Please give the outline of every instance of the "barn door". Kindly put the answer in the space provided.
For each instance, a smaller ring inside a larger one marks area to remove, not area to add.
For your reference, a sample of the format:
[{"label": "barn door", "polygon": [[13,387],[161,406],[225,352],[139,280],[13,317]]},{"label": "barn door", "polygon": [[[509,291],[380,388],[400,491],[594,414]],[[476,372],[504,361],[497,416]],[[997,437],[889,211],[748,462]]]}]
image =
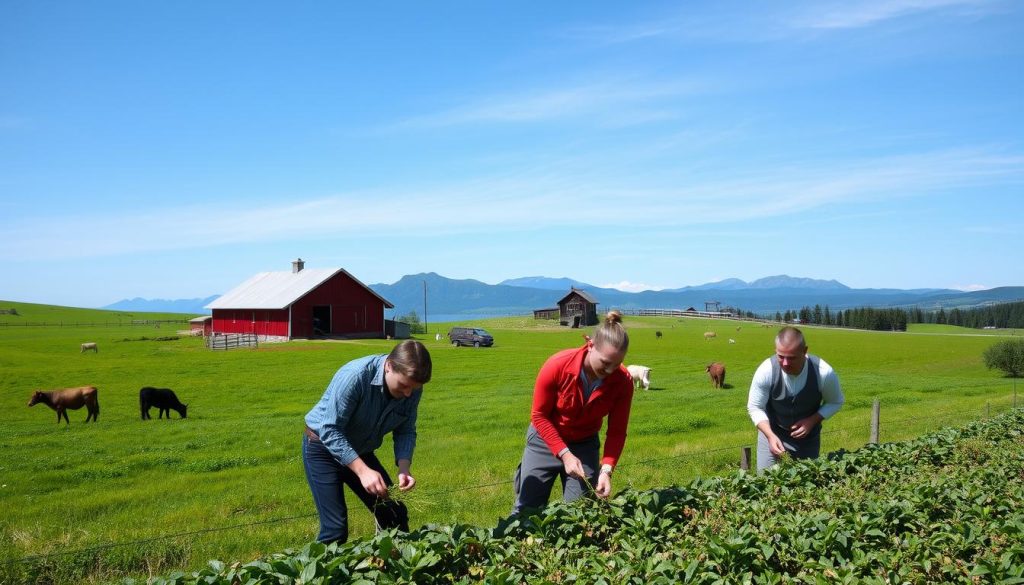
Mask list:
[{"label": "barn door", "polygon": [[331,306],[314,306],[312,309],[312,336],[332,334],[333,330],[331,319]]}]

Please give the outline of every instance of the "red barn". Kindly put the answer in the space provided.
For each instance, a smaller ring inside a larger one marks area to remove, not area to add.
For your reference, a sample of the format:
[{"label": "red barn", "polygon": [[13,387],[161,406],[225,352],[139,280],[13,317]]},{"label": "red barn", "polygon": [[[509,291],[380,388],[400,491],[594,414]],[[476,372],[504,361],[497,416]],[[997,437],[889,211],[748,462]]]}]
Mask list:
[{"label": "red barn", "polygon": [[304,269],[304,262],[300,259],[293,262],[292,272],[265,272],[257,274],[205,307],[212,310],[212,333],[254,333],[262,337],[284,339],[309,338],[319,335],[334,335],[350,337],[385,338],[384,310],[394,306],[343,269]]}]

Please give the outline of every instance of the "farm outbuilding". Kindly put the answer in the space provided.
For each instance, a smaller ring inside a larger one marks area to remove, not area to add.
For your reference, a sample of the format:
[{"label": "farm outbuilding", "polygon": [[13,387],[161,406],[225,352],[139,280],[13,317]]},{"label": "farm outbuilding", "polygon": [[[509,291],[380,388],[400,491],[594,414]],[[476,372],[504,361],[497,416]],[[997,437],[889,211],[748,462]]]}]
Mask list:
[{"label": "farm outbuilding", "polygon": [[559,307],[559,320],[560,324],[572,327],[582,327],[596,325],[598,321],[597,316],[597,300],[583,290],[573,287],[570,292],[557,303]]},{"label": "farm outbuilding", "polygon": [[195,336],[209,336],[212,332],[212,316],[208,315],[194,318],[189,321],[190,325],[190,335]]},{"label": "farm outbuilding", "polygon": [[553,320],[558,319],[560,315],[560,311],[559,307],[555,307],[551,308],[537,309],[533,311],[534,319],[540,320],[544,320],[548,319]]},{"label": "farm outbuilding", "polygon": [[237,333],[253,333],[265,339],[288,339],[330,336],[366,338],[385,338],[384,310],[394,306],[342,268],[318,269],[305,269],[303,260],[292,261],[292,272],[264,272],[256,274],[205,307],[212,310],[212,334]]}]

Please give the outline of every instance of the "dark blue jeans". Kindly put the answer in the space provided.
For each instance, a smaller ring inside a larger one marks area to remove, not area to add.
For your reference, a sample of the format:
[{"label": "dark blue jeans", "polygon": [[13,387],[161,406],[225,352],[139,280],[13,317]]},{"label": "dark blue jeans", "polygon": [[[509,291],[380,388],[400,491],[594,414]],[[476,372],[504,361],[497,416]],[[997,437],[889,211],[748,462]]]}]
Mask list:
[{"label": "dark blue jeans", "polygon": [[[343,490],[345,484],[374,515],[377,526],[381,529],[397,528],[408,532],[408,510],[403,503],[377,497],[365,491],[357,475],[346,466],[340,464],[320,441],[304,436],[302,449],[305,472],[320,519],[320,532],[316,540],[325,543],[346,542],[348,533],[347,507]],[[388,487],[394,483],[373,452],[359,455],[365,464],[380,473]]]}]

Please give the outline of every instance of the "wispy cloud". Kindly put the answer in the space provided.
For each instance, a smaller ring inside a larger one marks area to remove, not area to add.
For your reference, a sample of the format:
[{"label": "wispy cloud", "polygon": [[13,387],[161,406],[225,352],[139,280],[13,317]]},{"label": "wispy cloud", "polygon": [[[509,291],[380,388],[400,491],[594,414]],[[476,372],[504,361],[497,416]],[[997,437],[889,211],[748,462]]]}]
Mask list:
[{"label": "wispy cloud", "polygon": [[[511,173],[506,177],[488,177],[412,190],[387,187],[289,203],[231,207],[221,204],[115,215],[23,217],[0,228],[0,258],[16,261],[104,256],[162,250],[197,249],[237,243],[322,239],[349,241],[377,237],[415,220],[420,238],[472,233],[518,233],[529,230],[612,227],[617,234],[684,226],[727,228],[743,221],[790,216],[836,204],[876,202],[899,197],[926,196],[946,189],[1024,183],[1024,155],[977,150],[944,152],[868,160],[810,168],[801,164],[749,173],[740,179],[643,185],[634,184],[634,177],[602,176],[560,167],[548,173]],[[572,200],[586,203],[564,210],[561,204]],[[643,222],[624,221],[623,212]]]},{"label": "wispy cloud", "polygon": [[808,12],[791,22],[797,28],[824,29],[851,29],[868,27],[890,20],[918,14],[944,12],[972,16],[980,12],[994,9],[999,2],[991,0],[876,0],[872,1],[828,3],[815,3]]},{"label": "wispy cloud", "polygon": [[948,287],[955,290],[970,291],[988,290],[992,287],[986,285],[978,284],[972,284],[964,285],[958,284]]},{"label": "wispy cloud", "polygon": [[978,225],[964,227],[963,231],[970,234],[990,235],[997,236],[1018,236],[1020,232],[1018,227],[996,224],[991,225]]},{"label": "wispy cloud", "polygon": [[626,280],[615,283],[597,285],[601,288],[610,288],[628,292],[639,292],[651,290],[656,291],[663,289],[667,287],[651,285],[640,282],[631,282]]},{"label": "wispy cloud", "polygon": [[677,116],[668,105],[678,98],[706,91],[706,83],[694,81],[645,82],[634,79],[617,78],[600,81],[487,96],[438,113],[409,118],[392,126],[399,129],[422,128],[430,129],[473,124],[501,124],[548,121],[559,119],[586,119],[590,121],[599,113],[608,124],[629,125],[648,123]]},{"label": "wispy cloud", "polygon": [[1004,10],[1005,0],[862,0],[855,2],[845,0],[815,1],[802,3],[774,3],[763,8],[745,3],[713,3],[685,5],[682,9],[653,18],[620,24],[592,24],[575,26],[564,31],[565,36],[584,42],[602,45],[626,44],[653,41],[682,41],[738,43],[758,43],[786,40],[807,31],[824,32],[866,28],[897,19],[938,14],[960,18],[974,18]]}]

